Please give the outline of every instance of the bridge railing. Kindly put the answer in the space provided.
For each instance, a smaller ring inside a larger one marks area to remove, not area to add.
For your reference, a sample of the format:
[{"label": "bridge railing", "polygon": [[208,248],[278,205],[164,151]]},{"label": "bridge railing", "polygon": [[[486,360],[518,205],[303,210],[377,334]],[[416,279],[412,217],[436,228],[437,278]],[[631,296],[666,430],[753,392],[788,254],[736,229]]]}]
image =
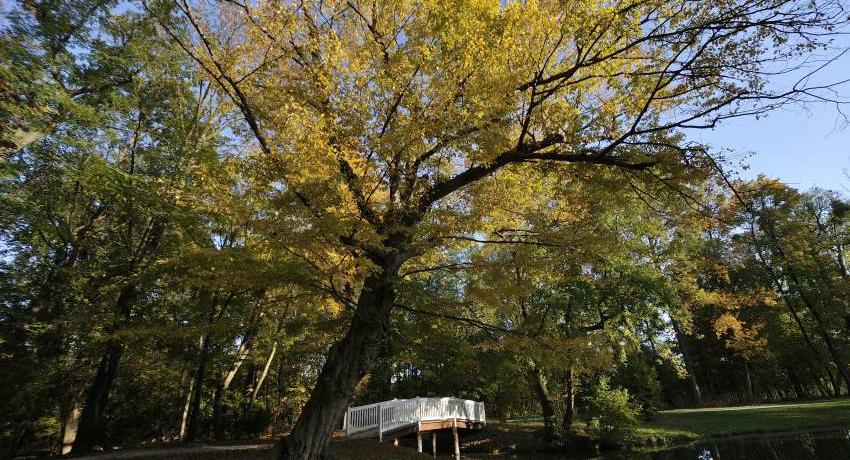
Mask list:
[{"label": "bridge railing", "polygon": [[486,424],[485,403],[448,397],[440,398],[419,398],[394,400],[367,405],[348,408],[345,419],[345,427],[346,435],[350,436],[365,431],[376,430],[379,438],[386,432],[425,421],[446,421],[456,419]]}]

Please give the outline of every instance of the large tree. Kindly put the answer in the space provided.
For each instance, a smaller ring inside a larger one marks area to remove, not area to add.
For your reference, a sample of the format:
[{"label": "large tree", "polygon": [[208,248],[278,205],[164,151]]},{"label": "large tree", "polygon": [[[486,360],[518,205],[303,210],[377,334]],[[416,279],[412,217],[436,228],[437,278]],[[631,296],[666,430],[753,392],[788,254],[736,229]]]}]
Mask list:
[{"label": "large tree", "polygon": [[493,203],[537,193],[535,168],[504,181],[499,173],[526,163],[580,163],[620,169],[626,177],[642,175],[673,185],[690,170],[713,166],[700,147],[686,142],[683,129],[711,127],[725,118],[761,113],[784,103],[826,98],[803,80],[789,89],[774,91],[764,83],[771,72],[786,72],[802,64],[802,77],[816,69],[805,61],[847,17],[840,2],[799,0],[713,1],[663,0],[502,2],[491,0],[361,2],[357,1],[225,2],[175,0],[176,16],[155,0],[143,4],[216,86],[244,121],[233,130],[251,139],[255,148],[251,190],[268,201],[272,210],[261,216],[269,233],[283,247],[308,261],[316,270],[317,285],[349,307],[350,325],[330,351],[310,397],[282,450],[283,458],[313,459],[322,456],[331,431],[361,378],[369,371],[386,338],[402,269],[422,269],[439,262],[441,251],[459,236],[468,236],[488,226]]}]

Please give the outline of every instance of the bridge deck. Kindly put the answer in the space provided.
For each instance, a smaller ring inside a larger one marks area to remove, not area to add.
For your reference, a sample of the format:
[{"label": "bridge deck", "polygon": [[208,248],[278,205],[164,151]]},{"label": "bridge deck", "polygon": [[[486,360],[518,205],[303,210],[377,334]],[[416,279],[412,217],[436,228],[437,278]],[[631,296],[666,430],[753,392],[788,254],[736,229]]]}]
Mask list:
[{"label": "bridge deck", "polygon": [[473,429],[482,429],[486,422],[484,404],[479,402],[448,397],[444,398],[418,398],[387,401],[368,405],[348,408],[343,426],[347,437],[366,437],[377,436],[381,441],[385,437],[392,439],[413,433],[446,429],[450,428]]}]

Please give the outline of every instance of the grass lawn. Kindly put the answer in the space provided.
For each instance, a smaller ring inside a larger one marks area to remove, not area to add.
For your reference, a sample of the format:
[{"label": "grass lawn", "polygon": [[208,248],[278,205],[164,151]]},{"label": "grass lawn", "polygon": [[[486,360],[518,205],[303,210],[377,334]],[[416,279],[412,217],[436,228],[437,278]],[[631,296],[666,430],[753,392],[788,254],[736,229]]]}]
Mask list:
[{"label": "grass lawn", "polygon": [[772,404],[732,407],[670,410],[660,412],[657,419],[642,425],[638,433],[645,444],[662,444],[674,441],[692,440],[707,437],[717,437],[747,434],[788,431],[843,426],[850,426],[850,399],[839,399],[813,402]]}]

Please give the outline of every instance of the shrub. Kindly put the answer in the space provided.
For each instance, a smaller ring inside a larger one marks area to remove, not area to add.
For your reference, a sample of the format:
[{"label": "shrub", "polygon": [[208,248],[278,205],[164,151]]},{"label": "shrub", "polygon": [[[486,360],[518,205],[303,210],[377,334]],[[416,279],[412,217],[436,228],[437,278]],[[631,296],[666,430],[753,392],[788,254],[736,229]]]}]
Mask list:
[{"label": "shrub", "polygon": [[259,438],[266,429],[271,425],[273,417],[272,413],[268,410],[258,405],[252,405],[244,410],[234,421],[233,431],[236,436],[242,438]]},{"label": "shrub", "polygon": [[607,378],[602,378],[593,388],[590,395],[586,397],[587,433],[595,440],[605,444],[622,445],[634,438],[638,423],[639,408],[630,399],[629,391],[625,389],[610,388]]},{"label": "shrub", "polygon": [[648,362],[643,353],[632,353],[624,364],[618,367],[617,372],[611,377],[611,384],[616,387],[628,389],[631,399],[639,406],[643,420],[651,420],[655,418],[658,409],[662,403],[661,393],[662,386],[659,380],[656,368]]}]

